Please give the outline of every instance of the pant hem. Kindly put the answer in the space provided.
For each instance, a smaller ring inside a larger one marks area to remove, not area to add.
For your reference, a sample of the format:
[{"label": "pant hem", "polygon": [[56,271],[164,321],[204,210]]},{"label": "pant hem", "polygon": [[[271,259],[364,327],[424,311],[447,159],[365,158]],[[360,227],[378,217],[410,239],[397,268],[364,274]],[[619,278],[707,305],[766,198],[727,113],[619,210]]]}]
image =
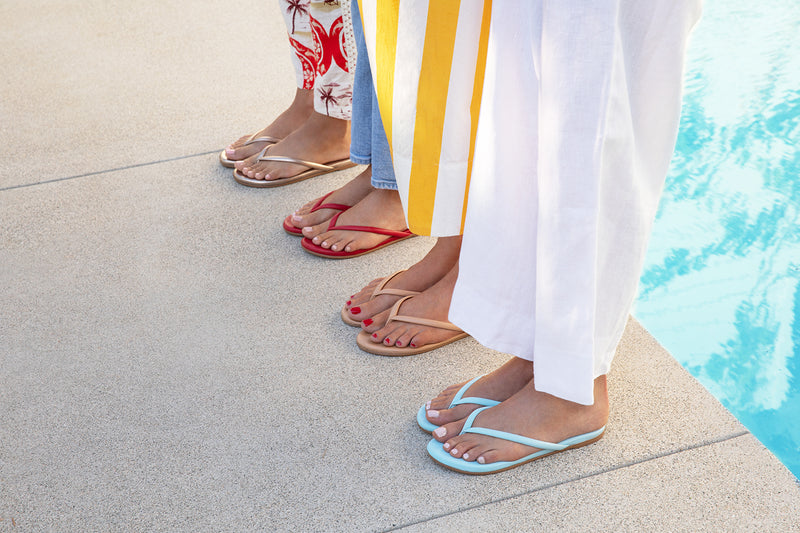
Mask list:
[{"label": "pant hem", "polygon": [[390,190],[398,190],[397,184],[393,181],[377,180],[372,179],[371,182],[372,187],[377,189]]},{"label": "pant hem", "polygon": [[350,155],[350,160],[356,164],[369,165],[373,162],[371,157],[366,157],[357,155],[351,152]]}]

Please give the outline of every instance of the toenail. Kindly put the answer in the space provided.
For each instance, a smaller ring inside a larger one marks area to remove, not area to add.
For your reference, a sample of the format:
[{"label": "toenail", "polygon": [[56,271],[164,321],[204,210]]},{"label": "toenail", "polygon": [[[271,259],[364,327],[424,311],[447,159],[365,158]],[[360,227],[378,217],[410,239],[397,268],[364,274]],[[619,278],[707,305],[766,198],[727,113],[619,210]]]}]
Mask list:
[{"label": "toenail", "polygon": [[297,215],[293,215],[292,217],[292,221],[295,222],[300,222],[302,219],[302,217]]},{"label": "toenail", "polygon": [[401,347],[401,342],[399,340],[394,344],[398,347]]},{"label": "toenail", "polygon": [[322,242],[321,246],[323,247],[327,247],[328,243],[325,241],[323,242]]},{"label": "toenail", "polygon": [[348,300],[345,305],[349,306],[350,304],[351,306],[352,301],[353,300]]},{"label": "toenail", "polygon": [[373,333],[372,337],[377,339],[378,337],[377,333]]},{"label": "toenail", "polygon": [[453,456],[457,455],[458,451],[456,448],[453,448],[451,452],[450,452]]},{"label": "toenail", "polygon": [[469,457],[468,453],[464,453],[462,457],[464,460],[468,460],[469,458]]},{"label": "toenail", "polygon": [[371,319],[367,319],[363,321],[363,325],[366,326],[370,326],[373,322],[373,320]]},{"label": "toenail", "polygon": [[426,403],[426,409],[430,409],[431,404],[431,400],[428,400]]},{"label": "toenail", "polygon": [[[446,429],[443,427],[438,427],[434,432],[435,436],[439,437],[443,437],[446,433]],[[445,443],[444,446],[445,449],[449,449],[450,446],[449,443]]]},{"label": "toenail", "polygon": [[431,418],[438,418],[439,414],[439,411],[437,410],[428,410],[427,413],[428,417]]},{"label": "toenail", "polygon": [[361,311],[360,307],[357,306],[350,309],[350,312],[353,314],[359,314]]},{"label": "toenail", "polygon": [[483,456],[479,456],[477,460],[477,462],[481,464],[485,464],[485,458]]},{"label": "toenail", "polygon": [[[443,447],[445,450],[449,450],[450,449],[450,445],[449,443],[445,443],[444,442]],[[440,436],[441,438],[441,435],[437,435]]]},{"label": "toenail", "polygon": [[412,348],[416,348],[417,346],[416,344],[412,342],[410,345]]},{"label": "toenail", "polygon": [[388,338],[387,337],[384,341],[385,344],[390,345],[392,344],[390,339]]}]

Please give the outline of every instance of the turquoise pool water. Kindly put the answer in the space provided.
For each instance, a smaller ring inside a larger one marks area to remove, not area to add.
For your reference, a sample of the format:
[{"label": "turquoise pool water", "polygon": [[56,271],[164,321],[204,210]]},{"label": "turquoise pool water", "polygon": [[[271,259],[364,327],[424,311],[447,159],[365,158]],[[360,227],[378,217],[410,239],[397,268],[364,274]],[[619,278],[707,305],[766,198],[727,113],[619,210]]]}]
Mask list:
[{"label": "turquoise pool water", "polygon": [[634,315],[710,391],[800,478],[800,150],[800,2],[796,0],[706,0],[703,18],[694,33],[690,49],[683,113],[677,146],[651,240]]}]

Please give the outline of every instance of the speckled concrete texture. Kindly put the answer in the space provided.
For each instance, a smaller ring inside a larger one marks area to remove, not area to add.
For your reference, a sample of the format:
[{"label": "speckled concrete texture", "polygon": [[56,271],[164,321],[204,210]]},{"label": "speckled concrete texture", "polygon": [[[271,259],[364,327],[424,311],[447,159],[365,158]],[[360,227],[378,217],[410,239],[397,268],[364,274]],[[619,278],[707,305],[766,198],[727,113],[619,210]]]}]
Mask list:
[{"label": "speckled concrete texture", "polygon": [[519,495],[490,504],[482,504],[435,519],[401,528],[403,532],[435,532],[447,530],[498,532],[553,531],[601,531],[630,532],[653,531],[686,532],[753,531],[798,532],[797,510],[800,506],[800,496],[793,486],[793,477],[776,458],[766,459],[764,447],[752,435],[748,434],[692,449],[647,460],[625,467],[531,491],[521,490]]},{"label": "speckled concrete texture", "polygon": [[[587,529],[592,511],[623,529],[660,529],[749,530],[753,515],[781,531],[800,494],[792,476],[634,321],[629,324],[610,377],[612,412],[606,437],[596,444],[495,476],[470,478],[442,469],[426,456],[427,436],[413,421],[418,406],[446,386],[494,369],[508,357],[485,349],[470,339],[412,358],[384,358],[360,352],[354,343],[357,330],[342,324],[338,313],[348,296],[373,279],[415,263],[434,242],[420,237],[360,258],[336,262],[309,255],[280,228],[285,214],[356,176],[357,168],[269,191],[238,186],[215,157],[227,142],[259,126],[290,100],[294,85],[280,15],[275,3],[232,5],[205,0],[188,5],[15,2],[0,7],[5,26],[0,51],[10,72],[3,82],[0,179],[0,510],[0,531],[372,531],[459,526],[467,530]],[[102,62],[80,66],[100,43]],[[127,91],[119,102],[117,83]]]},{"label": "speckled concrete texture", "polygon": [[125,1],[35,0],[28,2],[12,0],[0,3],[0,62],[3,66],[0,97],[0,187],[33,183],[216,150],[238,137],[267,125],[273,111],[291,101],[294,83],[284,25],[276,2],[201,0],[194,2]]}]

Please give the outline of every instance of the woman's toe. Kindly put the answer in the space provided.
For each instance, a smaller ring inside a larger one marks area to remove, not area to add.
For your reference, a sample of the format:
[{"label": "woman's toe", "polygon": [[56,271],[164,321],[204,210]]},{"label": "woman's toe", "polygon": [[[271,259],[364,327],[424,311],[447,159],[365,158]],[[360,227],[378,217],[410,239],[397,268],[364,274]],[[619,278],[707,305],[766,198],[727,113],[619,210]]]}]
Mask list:
[{"label": "woman's toe", "polygon": [[[404,347],[408,346],[412,344],[413,334],[410,332],[405,332],[397,338],[395,342],[395,346],[400,347]],[[413,348],[416,348],[416,345],[412,345]]]},{"label": "woman's toe", "polygon": [[[438,417],[440,421],[440,424],[447,424],[455,422],[461,422],[463,426],[463,420],[467,418],[472,412],[480,406],[473,404],[464,404],[455,406],[451,409],[445,408],[438,411]],[[460,426],[457,430],[460,431]]]},{"label": "woman's toe", "polygon": [[458,436],[449,440],[443,444],[444,449],[453,457],[460,458],[464,452],[470,448],[471,446],[468,445],[468,440],[460,436]]},{"label": "woman's toe", "polygon": [[496,462],[500,460],[498,452],[496,449],[489,449],[482,451],[477,454],[476,461],[481,464],[488,464]]},{"label": "woman's toe", "polygon": [[459,435],[464,425],[464,420],[461,420],[449,423],[442,424],[437,422],[435,417],[428,420],[435,424],[439,424],[439,426],[433,433],[433,435],[436,440],[445,444],[445,449],[449,451],[447,447],[448,443],[451,443],[452,439],[456,439]]},{"label": "woman's toe", "polygon": [[335,234],[328,239],[326,239],[328,243],[331,250],[334,251],[340,251],[344,249],[347,241],[338,237]]},{"label": "woman's toe", "polygon": [[302,231],[305,237],[311,239],[314,244],[320,245],[324,239],[327,235],[327,230],[328,224],[322,223],[317,225],[304,227]]}]

